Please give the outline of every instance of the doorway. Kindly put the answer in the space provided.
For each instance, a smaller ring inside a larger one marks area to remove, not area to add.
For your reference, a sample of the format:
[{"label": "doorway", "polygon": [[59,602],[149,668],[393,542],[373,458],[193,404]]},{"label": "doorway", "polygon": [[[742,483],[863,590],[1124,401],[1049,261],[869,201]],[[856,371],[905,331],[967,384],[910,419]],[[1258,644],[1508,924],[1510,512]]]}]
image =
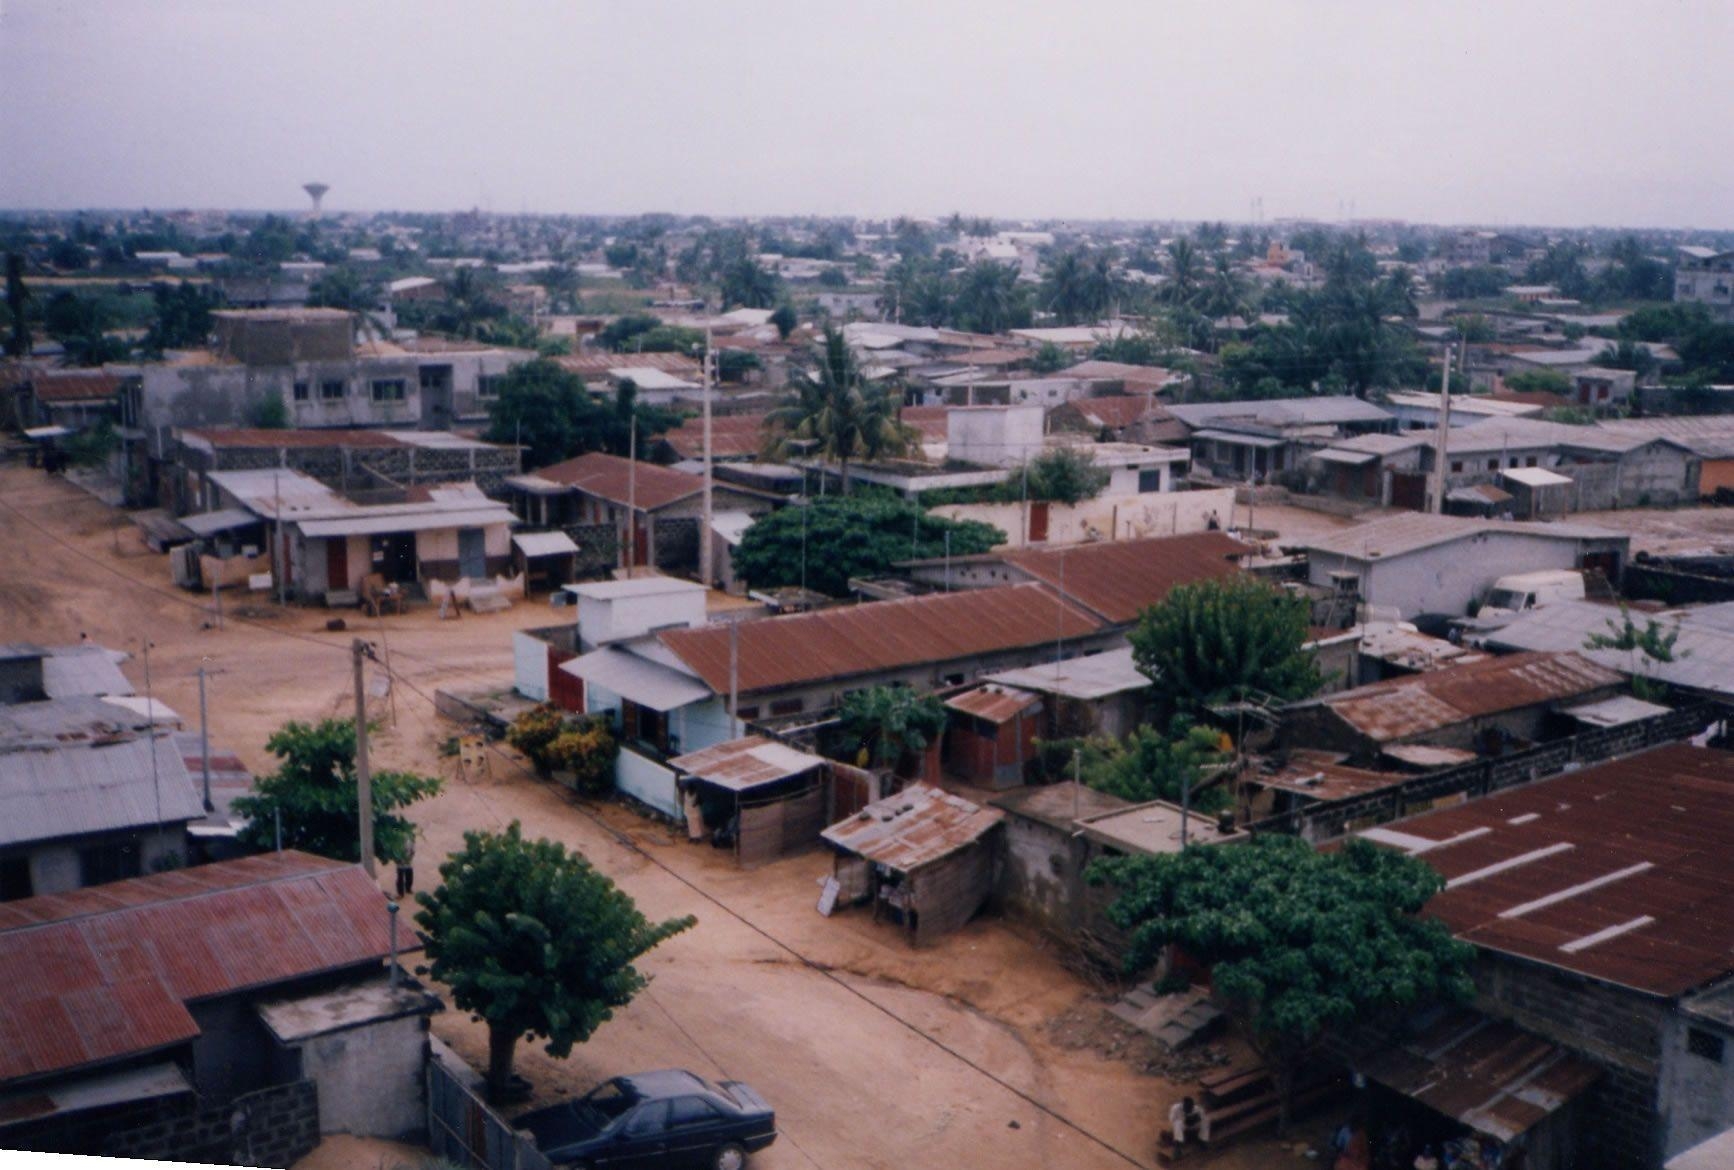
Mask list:
[{"label": "doorway", "polygon": [[414,533],[394,533],[374,536],[372,540],[372,571],[381,574],[388,583],[414,582],[417,578],[416,542]]},{"label": "doorway", "polygon": [[464,528],[458,530],[459,567],[461,575],[466,578],[482,579],[487,577],[484,534],[481,528]]}]

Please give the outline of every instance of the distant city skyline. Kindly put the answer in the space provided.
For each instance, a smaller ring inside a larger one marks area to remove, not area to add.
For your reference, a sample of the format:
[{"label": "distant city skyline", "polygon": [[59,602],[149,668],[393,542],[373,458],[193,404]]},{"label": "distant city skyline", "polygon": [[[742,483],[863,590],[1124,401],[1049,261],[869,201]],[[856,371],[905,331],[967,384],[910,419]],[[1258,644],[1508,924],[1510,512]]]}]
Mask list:
[{"label": "distant city skyline", "polygon": [[1232,220],[1293,218],[1552,227],[1734,228],[1734,135],[1720,105],[1722,63],[1734,57],[1734,6],[1710,0],[1657,4],[1539,0],[1506,10],[1481,5],[1398,6],[1361,0],[1314,3],[887,4],[826,10],[783,3],[614,5],[249,3],[9,0],[0,18],[0,208],[308,210],[304,182],[330,183],[325,212],[485,210],[502,213],[943,216],[953,211],[1008,220]]}]

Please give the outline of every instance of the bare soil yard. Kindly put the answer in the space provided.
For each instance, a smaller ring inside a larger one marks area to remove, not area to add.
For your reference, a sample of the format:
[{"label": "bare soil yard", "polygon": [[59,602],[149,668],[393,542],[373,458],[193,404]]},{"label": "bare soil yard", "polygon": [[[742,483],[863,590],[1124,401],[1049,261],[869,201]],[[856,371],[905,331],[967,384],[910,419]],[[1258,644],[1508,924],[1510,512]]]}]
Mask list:
[{"label": "bare soil yard", "polygon": [[[814,908],[827,857],[818,849],[750,873],[616,804],[583,804],[527,775],[504,749],[492,756],[491,775],[462,778],[437,746],[457,729],[435,716],[429,698],[436,687],[498,683],[511,672],[510,631],[551,622],[545,606],[523,603],[504,613],[440,622],[429,607],[328,633],[326,611],[249,601],[243,617],[231,603],[222,629],[213,628],[208,599],[173,588],[165,565],[113,511],[70,484],[20,467],[2,467],[0,479],[0,639],[66,643],[81,636],[138,654],[149,638],[152,691],[191,722],[197,720],[197,667],[209,668],[212,742],[231,748],[257,773],[273,768],[263,742],[282,722],[348,713],[349,640],[358,633],[388,648],[397,682],[373,748],[374,765],[442,774],[448,788],[414,812],[426,838],[416,862],[421,889],[437,882],[436,866],[470,828],[502,828],[511,821],[582,851],[655,917],[694,913],[699,925],[646,958],[651,988],[563,1062],[521,1045],[519,1069],[535,1083],[537,1103],[585,1089],[612,1073],[672,1065],[747,1080],[776,1104],[783,1138],[754,1162],[762,1168],[1109,1167],[1151,1164],[1160,1121],[1182,1088],[1145,1071],[1154,1061],[1127,1038],[1094,1022],[1100,994],[1043,941],[989,917],[922,951],[858,913],[823,919]],[[1237,1146],[1206,1163],[1227,1168],[1301,1164],[1296,1151],[1267,1142]],[[459,1011],[436,1017],[435,1031],[478,1066],[486,1053],[484,1031]],[[378,1147],[327,1143],[320,1169],[378,1170]],[[142,655],[126,667],[136,686],[144,687]]]}]

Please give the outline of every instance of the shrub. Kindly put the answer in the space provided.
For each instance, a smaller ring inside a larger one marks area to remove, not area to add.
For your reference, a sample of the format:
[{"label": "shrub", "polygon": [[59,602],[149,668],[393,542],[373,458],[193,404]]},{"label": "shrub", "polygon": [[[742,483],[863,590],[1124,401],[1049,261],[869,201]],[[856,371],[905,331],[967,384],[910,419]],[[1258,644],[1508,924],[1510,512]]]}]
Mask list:
[{"label": "shrub", "polygon": [[547,776],[555,766],[548,750],[564,729],[565,712],[553,704],[543,703],[520,714],[508,730],[506,738],[509,744],[527,757],[540,775]]}]

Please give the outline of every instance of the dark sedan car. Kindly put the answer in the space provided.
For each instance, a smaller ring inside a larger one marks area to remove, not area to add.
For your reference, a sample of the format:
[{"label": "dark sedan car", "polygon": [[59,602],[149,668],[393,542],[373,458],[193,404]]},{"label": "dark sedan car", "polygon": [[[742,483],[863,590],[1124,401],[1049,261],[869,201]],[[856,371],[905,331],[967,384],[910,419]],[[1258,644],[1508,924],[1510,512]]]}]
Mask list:
[{"label": "dark sedan car", "polygon": [[663,1070],[612,1078],[583,1098],[529,1113],[515,1120],[515,1126],[532,1134],[541,1152],[555,1165],[615,1170],[681,1166],[711,1167],[715,1170],[741,1170],[748,1154],[769,1146],[776,1137],[774,1110],[750,1086],[732,1081],[713,1083],[684,1070]]}]

